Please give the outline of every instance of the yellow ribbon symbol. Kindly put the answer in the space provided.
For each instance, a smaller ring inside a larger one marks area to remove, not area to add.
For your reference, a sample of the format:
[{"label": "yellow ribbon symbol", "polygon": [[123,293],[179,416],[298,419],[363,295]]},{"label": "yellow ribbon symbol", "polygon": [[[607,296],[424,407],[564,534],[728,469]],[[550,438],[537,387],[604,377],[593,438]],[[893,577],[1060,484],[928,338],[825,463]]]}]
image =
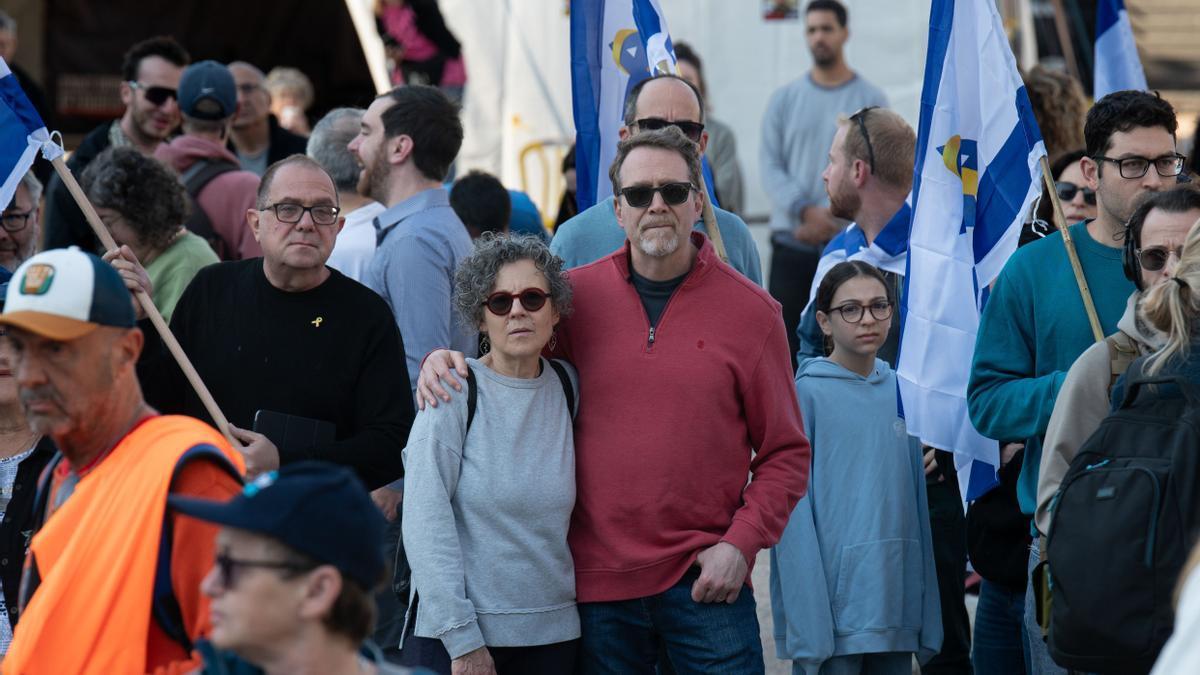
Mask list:
[{"label": "yellow ribbon symbol", "polygon": [[323,317],[319,316],[316,319],[311,322],[313,326],[319,328],[321,324],[323,321]]}]

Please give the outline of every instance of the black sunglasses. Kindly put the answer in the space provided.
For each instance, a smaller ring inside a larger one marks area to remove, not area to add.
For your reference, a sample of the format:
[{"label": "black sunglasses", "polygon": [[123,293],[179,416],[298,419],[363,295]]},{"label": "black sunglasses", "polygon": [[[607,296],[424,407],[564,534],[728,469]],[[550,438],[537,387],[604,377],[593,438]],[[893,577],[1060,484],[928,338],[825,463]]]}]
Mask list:
[{"label": "black sunglasses", "polygon": [[236,569],[241,568],[261,568],[282,570],[286,573],[295,574],[311,571],[313,567],[295,562],[283,561],[259,561],[238,559],[234,558],[227,553],[222,552],[215,555],[215,562],[219,575],[218,579],[223,589],[232,590],[236,584]]},{"label": "black sunglasses", "polygon": [[620,189],[620,193],[625,199],[629,206],[636,208],[644,208],[650,205],[656,192],[661,194],[664,202],[671,206],[676,206],[684,203],[694,188],[693,184],[686,182],[674,182],[655,187],[651,186],[633,186]]},{"label": "black sunglasses", "polygon": [[1085,186],[1079,186],[1071,182],[1065,181],[1057,181],[1055,186],[1058,197],[1063,201],[1072,201],[1078,192],[1082,191],[1084,201],[1086,205],[1094,206],[1097,204],[1096,193],[1091,189]]},{"label": "black sunglasses", "polygon": [[680,120],[670,121],[659,118],[644,118],[636,121],[636,125],[643,130],[658,130],[673,126],[679,129],[690,139],[694,142],[699,143],[705,125],[700,123]]},{"label": "black sunglasses", "polygon": [[490,312],[498,316],[506,316],[511,312],[514,300],[518,300],[524,309],[529,312],[536,312],[544,306],[549,296],[546,292],[538,288],[528,288],[516,293],[496,292],[489,296],[483,304]]},{"label": "black sunglasses", "polygon": [[1181,258],[1182,254],[1182,246],[1171,249],[1163,247],[1153,247],[1137,250],[1137,255],[1140,266],[1143,270],[1154,272],[1162,270],[1167,263],[1171,254],[1174,253],[1177,260]]},{"label": "black sunglasses", "polygon": [[147,101],[156,106],[161,106],[169,99],[177,99],[177,90],[165,87],[144,85],[136,81],[129,81],[130,88],[142,90]]},{"label": "black sunglasses", "polygon": [[875,158],[871,141],[865,121],[867,114],[879,106],[870,106],[863,108],[851,115],[849,119],[855,121],[863,137],[868,152],[869,166],[873,174],[875,171]]}]

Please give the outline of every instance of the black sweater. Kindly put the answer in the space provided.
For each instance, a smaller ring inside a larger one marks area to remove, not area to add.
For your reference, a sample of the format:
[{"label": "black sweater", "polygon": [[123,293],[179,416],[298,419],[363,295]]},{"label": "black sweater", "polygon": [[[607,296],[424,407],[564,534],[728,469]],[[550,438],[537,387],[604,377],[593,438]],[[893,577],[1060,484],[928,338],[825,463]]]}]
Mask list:
[{"label": "black sweater", "polygon": [[[256,411],[261,409],[324,420],[336,425],[336,442],[317,446],[303,456],[281,450],[281,464],[306,459],[329,461],[353,468],[371,490],[403,476],[402,452],[415,414],[400,333],[385,302],[374,292],[334,270],[323,284],[307,292],[290,293],[271,286],[263,271],[262,258],[211,265],[200,271],[180,298],[171,321],[172,330],[229,421],[240,428],[251,429]],[[147,400],[161,411],[185,414],[212,421],[169,353],[150,328],[145,355],[139,369]]]}]

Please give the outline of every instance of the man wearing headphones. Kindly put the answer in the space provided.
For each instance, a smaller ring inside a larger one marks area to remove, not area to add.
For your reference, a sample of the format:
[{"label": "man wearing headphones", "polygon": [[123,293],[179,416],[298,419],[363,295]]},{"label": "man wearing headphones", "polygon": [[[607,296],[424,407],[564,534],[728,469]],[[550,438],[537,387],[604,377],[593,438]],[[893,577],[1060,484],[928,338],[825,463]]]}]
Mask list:
[{"label": "man wearing headphones", "polygon": [[[1003,441],[1025,441],[1025,449],[1016,491],[1022,512],[1031,516],[1035,512],[1043,439],[1068,369],[1095,339],[1059,232],[1019,249],[1004,266],[985,306],[979,327],[968,390],[969,413],[976,429],[986,437]],[[1153,92],[1117,91],[1099,100],[1088,113],[1084,131],[1087,156],[1080,163],[1088,187],[1097,193],[1097,218],[1070,225],[1071,234],[1104,334],[1115,333],[1138,274],[1126,279],[1121,258],[1126,224],[1143,195],[1168,189],[1176,183],[1185,159],[1176,152],[1176,118],[1172,106]],[[1027,583],[1024,626],[1029,637],[1026,670],[1031,675],[1066,672],[1051,661],[1034,614],[1032,590]],[[1030,571],[1039,560],[1040,552],[1036,537],[1030,552]],[[1143,258],[1150,253],[1142,246]]]},{"label": "man wearing headphones", "polygon": [[1116,332],[1088,348],[1070,368],[1055,403],[1045,439],[1039,474],[1035,523],[1040,534],[1048,534],[1051,518],[1050,504],[1079,448],[1097,429],[1110,410],[1109,393],[1113,384],[1135,358],[1154,352],[1164,344],[1165,336],[1146,321],[1138,312],[1143,293],[1150,288],[1169,279],[1180,260],[1180,253],[1190,228],[1200,220],[1200,191],[1189,186],[1152,194],[1141,203],[1128,222],[1123,249],[1123,267],[1126,275],[1139,289],[1130,295]]}]

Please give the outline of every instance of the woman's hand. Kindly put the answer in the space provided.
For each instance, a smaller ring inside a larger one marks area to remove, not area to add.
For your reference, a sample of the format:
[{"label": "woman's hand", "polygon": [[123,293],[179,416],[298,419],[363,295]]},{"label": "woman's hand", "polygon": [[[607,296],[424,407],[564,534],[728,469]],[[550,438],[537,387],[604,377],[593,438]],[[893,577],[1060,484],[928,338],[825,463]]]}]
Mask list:
[{"label": "woman's hand", "polygon": [[485,645],[452,660],[451,675],[497,675],[493,660]]},{"label": "woman's hand", "polygon": [[[148,299],[152,297],[153,285],[146,271],[130,248],[126,245],[122,245],[115,249],[104,253],[103,259],[117,270],[128,289],[136,296],[139,291],[144,292]],[[134,304],[138,320],[144,319],[146,315],[140,301],[137,301],[135,296]]]},{"label": "woman's hand", "polygon": [[442,385],[444,383],[458,392],[462,392],[462,385],[451,373],[452,368],[460,377],[465,379],[468,373],[468,367],[463,352],[440,349],[432,352],[426,357],[419,371],[416,392],[416,400],[419,410],[424,410],[426,403],[436,409],[439,397],[442,401],[450,402],[450,395]]}]

